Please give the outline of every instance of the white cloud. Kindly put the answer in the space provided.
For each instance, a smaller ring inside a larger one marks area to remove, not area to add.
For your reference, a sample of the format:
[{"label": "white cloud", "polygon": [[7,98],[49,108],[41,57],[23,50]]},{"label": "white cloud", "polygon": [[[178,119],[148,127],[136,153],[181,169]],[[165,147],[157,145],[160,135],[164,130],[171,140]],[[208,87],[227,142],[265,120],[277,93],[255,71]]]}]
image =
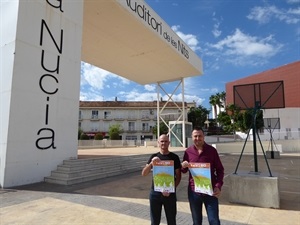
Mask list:
[{"label": "white cloud", "polygon": [[105,82],[111,74],[109,72],[93,66],[89,64],[82,62],[81,65],[81,85],[87,85],[87,84],[96,89],[102,90],[104,88],[104,84]]},{"label": "white cloud", "polygon": [[131,81],[123,77],[113,74],[111,74],[111,77],[114,78],[119,79],[117,80],[121,81],[121,83],[126,85],[130,84]]},{"label": "white cloud", "polygon": [[287,10],[283,9],[279,9],[275,6],[269,6],[267,7],[256,7],[252,8],[250,13],[247,17],[248,19],[257,21],[260,24],[265,24],[269,22],[274,19],[276,19],[280,21],[282,21],[288,24],[296,24],[300,22],[300,17],[299,19],[300,12],[300,8],[294,9],[289,9]]},{"label": "white cloud", "polygon": [[145,90],[150,91],[154,91],[156,89],[155,85],[146,85],[144,86]]},{"label": "white cloud", "polygon": [[[218,49],[219,53],[226,55],[222,58],[230,57],[226,59],[229,61],[242,63],[241,62],[246,59],[248,60],[252,58],[249,57],[253,57],[253,60],[267,59],[273,56],[278,53],[282,49],[282,45],[277,43],[273,38],[273,36],[269,36],[265,38],[261,38],[254,36],[252,36],[245,34],[238,29],[237,28],[233,35],[228,36],[224,39],[215,44],[209,46],[216,49]],[[248,62],[244,62],[244,64]],[[231,60],[234,59],[234,61]]]},{"label": "white cloud", "polygon": [[110,73],[110,72],[94,66],[87,63],[82,62],[81,65],[81,86],[85,85],[89,85],[95,89],[102,90],[106,87],[110,85],[106,83],[109,79],[114,78],[118,80],[118,82],[111,83],[116,85],[113,86],[117,86],[121,84],[129,84],[130,80],[127,79],[117,75]]},{"label": "white cloud", "polygon": [[137,90],[133,89],[135,90],[133,90],[129,92],[122,91],[118,93],[118,96],[122,97],[120,98],[125,100],[123,101],[155,101],[157,98],[157,94],[152,92],[150,93],[151,92],[142,93]]},{"label": "white cloud", "polygon": [[193,51],[200,50],[200,47],[198,45],[199,43],[196,36],[192,34],[185,34],[180,31],[179,30],[180,26],[179,25],[175,25],[171,27],[174,32],[176,32],[177,35],[190,47]]},{"label": "white cloud", "polygon": [[[129,92],[123,91],[119,92],[118,95],[122,100],[127,101],[156,101],[157,99],[157,93],[150,92],[142,93],[137,90],[133,90]],[[195,95],[191,95],[185,94],[185,102],[191,102],[195,101],[197,105],[201,105],[204,101],[205,99]],[[177,93],[179,94],[175,94],[172,96],[172,100],[175,101],[181,102],[182,101],[182,97],[181,93]],[[169,92],[169,96],[165,95],[161,96],[161,97],[164,101],[168,100],[168,99],[171,95]]]},{"label": "white cloud", "polygon": [[[219,20],[215,18],[213,18],[214,23],[214,27],[212,31],[213,34],[215,38],[219,37],[222,33],[222,32],[219,28],[220,24]],[[215,14],[216,13],[212,14],[215,15]]]},{"label": "white cloud", "polygon": [[300,3],[300,0],[287,0],[287,3],[290,4],[295,4]]}]

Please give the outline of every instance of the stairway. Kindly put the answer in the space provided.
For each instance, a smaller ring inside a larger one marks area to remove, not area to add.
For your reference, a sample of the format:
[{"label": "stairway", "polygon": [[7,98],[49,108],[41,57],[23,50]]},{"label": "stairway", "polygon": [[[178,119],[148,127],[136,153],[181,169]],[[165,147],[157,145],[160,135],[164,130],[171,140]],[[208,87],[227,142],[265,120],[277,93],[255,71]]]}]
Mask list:
[{"label": "stairway", "polygon": [[116,156],[82,159],[72,159],[63,161],[62,165],[58,165],[57,169],[51,172],[51,176],[45,177],[45,182],[58,184],[65,185],[71,185],[85,182],[104,178],[118,175],[141,171],[144,166],[149,158],[151,154],[144,154],[140,155]]},{"label": "stairway", "polygon": [[[45,177],[45,182],[58,184],[65,185],[72,185],[104,178],[135,172],[139,171],[141,172],[143,167],[145,166],[151,154],[141,154],[139,155],[115,156],[110,156],[94,158],[76,159],[64,160],[62,165],[58,165],[57,169],[51,172],[51,176]],[[176,152],[181,160],[184,152],[185,151]]]}]

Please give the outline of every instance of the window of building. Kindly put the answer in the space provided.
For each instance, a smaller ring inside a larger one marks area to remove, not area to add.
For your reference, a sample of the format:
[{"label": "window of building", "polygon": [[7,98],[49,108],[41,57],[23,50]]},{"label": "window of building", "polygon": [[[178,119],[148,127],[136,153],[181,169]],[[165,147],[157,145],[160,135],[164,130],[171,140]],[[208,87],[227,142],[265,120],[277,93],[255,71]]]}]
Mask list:
[{"label": "window of building", "polygon": [[144,131],[148,132],[149,130],[149,124],[147,123],[142,123],[142,131]]},{"label": "window of building", "polygon": [[92,110],[92,119],[98,119],[98,111],[96,110]]},{"label": "window of building", "polygon": [[80,109],[79,114],[79,119],[82,119],[82,111]]},{"label": "window of building", "polygon": [[111,116],[111,112],[109,111],[105,111],[104,114],[104,119],[109,119]]},{"label": "window of building", "polygon": [[135,122],[128,122],[128,130],[130,131],[134,131],[135,129]]}]

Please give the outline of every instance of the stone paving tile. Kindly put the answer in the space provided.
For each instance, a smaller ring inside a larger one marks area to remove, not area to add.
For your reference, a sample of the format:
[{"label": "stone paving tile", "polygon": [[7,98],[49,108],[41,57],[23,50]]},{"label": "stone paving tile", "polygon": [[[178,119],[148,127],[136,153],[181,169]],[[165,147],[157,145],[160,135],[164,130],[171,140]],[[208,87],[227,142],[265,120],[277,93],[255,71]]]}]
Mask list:
[{"label": "stone paving tile", "polygon": [[[139,172],[108,178],[76,185],[65,186],[45,183],[40,183],[13,188],[0,190],[0,225],[71,225],[142,225],[150,224],[148,196],[151,182],[151,176],[142,177]],[[284,156],[280,159],[270,160],[270,165],[273,171],[280,174],[280,193],[282,205],[282,209],[267,209],[256,207],[234,204],[229,203],[227,199],[228,191],[228,185],[225,177],[225,182],[220,200],[220,214],[222,225],[300,225],[300,179],[299,175],[300,165],[300,158],[292,156]],[[187,176],[183,174],[182,181],[177,190],[178,200],[178,213],[177,217],[178,225],[188,225],[192,224],[187,197]],[[221,157],[225,167],[226,175],[234,171],[238,157],[238,155],[222,155]],[[253,165],[253,158],[250,156],[244,156],[241,162],[241,169],[250,169]],[[262,170],[267,169],[260,158],[259,165]],[[166,225],[166,219],[162,211],[162,225]],[[204,217],[203,225],[208,225],[206,215]]]}]

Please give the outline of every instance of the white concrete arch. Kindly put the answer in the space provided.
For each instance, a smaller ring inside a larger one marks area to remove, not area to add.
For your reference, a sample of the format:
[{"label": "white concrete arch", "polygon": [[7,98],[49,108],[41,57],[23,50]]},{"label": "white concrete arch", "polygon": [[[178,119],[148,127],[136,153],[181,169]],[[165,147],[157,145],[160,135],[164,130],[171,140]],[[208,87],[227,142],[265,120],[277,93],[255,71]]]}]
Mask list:
[{"label": "white concrete arch", "polygon": [[1,54],[1,85],[0,100],[1,114],[0,187],[10,187],[43,181],[44,177],[49,175],[64,159],[77,158],[77,135],[80,82],[80,62],[84,61],[141,84],[146,84],[164,82],[181,79],[202,74],[202,62],[196,55],[144,1],[130,0],[118,0],[102,1],[86,0],[82,1],[24,0],[2,1],[0,6],[1,18],[0,28],[1,36],[0,42]]}]

